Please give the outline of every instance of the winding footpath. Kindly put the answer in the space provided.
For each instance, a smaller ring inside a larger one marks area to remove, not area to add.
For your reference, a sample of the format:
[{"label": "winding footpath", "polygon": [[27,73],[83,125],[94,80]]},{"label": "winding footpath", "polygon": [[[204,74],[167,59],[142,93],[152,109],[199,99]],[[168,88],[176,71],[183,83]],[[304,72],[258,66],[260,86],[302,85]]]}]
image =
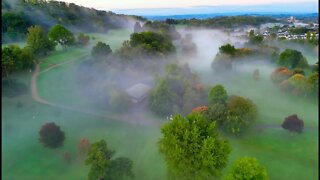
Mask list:
[{"label": "winding footpath", "polygon": [[[65,64],[72,63],[72,62],[78,60],[76,59],[72,60],[71,60],[53,65],[47,68],[40,72],[40,66],[41,65],[37,64],[32,76],[31,85],[32,98],[37,102],[43,104],[54,107],[68,110],[83,113],[102,118],[110,120],[122,121],[128,123],[135,125],[156,125],[160,126],[161,123],[150,120],[147,119],[142,116],[143,117],[139,117],[128,115],[107,115],[92,111],[90,111],[83,109],[79,108],[51,102],[39,96],[37,89],[37,78],[40,74],[45,73],[55,68]],[[282,129],[281,125],[277,124],[263,124],[259,125],[254,126],[257,130],[270,129]],[[318,131],[318,127],[316,126],[305,126],[304,128],[305,130]]]},{"label": "winding footpath", "polygon": [[111,120],[121,121],[136,125],[148,125],[152,124],[154,125],[158,125],[161,123],[156,123],[153,121],[147,120],[144,118],[139,118],[130,116],[122,115],[107,115],[79,108],[51,102],[39,96],[38,90],[37,87],[37,77],[41,74],[47,72],[52,69],[60,66],[66,64],[70,63],[76,60],[77,59],[53,65],[40,72],[40,65],[38,64],[37,63],[34,71],[32,75],[31,84],[31,91],[33,100],[34,100],[39,103],[53,107],[59,108],[72,111],[83,113],[102,118],[106,119]]}]

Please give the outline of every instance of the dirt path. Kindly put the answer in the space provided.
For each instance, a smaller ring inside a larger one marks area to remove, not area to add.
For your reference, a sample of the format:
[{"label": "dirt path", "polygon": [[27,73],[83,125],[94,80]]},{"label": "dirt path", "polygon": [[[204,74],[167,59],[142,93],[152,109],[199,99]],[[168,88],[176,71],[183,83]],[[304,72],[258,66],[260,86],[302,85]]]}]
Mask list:
[{"label": "dirt path", "polygon": [[119,115],[115,116],[107,115],[79,108],[51,102],[39,96],[37,89],[37,77],[41,74],[47,72],[52,69],[68,63],[70,63],[76,60],[77,59],[53,65],[44,70],[40,72],[40,65],[36,63],[36,67],[35,70],[32,75],[31,85],[31,89],[32,97],[35,101],[40,103],[43,104],[54,107],[73,111],[87,114],[98,117],[103,118],[110,120],[114,120],[121,121],[136,125],[151,125],[149,124],[156,125],[160,125],[160,123],[156,123],[153,121],[149,121],[144,118],[130,117],[127,116],[129,115]]}]

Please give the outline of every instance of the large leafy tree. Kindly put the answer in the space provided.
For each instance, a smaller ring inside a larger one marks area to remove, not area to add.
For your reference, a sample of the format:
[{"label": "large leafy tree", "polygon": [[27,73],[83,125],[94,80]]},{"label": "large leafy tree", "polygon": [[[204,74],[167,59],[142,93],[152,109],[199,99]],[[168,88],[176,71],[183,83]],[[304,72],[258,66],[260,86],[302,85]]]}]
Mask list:
[{"label": "large leafy tree", "polygon": [[266,169],[258,163],[257,159],[256,158],[248,157],[242,157],[237,160],[233,166],[230,172],[226,175],[225,180],[269,180]]},{"label": "large leafy tree", "polygon": [[74,44],[75,40],[73,33],[71,32],[63,26],[59,24],[56,25],[52,27],[51,28],[48,34],[49,38],[56,43],[61,45],[64,48],[68,46],[70,46]]},{"label": "large leafy tree", "polygon": [[149,53],[161,53],[165,54],[167,53],[174,52],[175,50],[175,48],[170,38],[165,36],[164,35],[152,32],[142,32],[140,33],[133,33],[130,38],[130,44],[132,47],[136,47],[138,46],[142,48]]},{"label": "large leafy tree", "polygon": [[250,99],[244,98],[240,96],[230,96],[227,101],[227,105],[228,113],[224,120],[222,124],[223,129],[230,133],[237,134],[239,134],[252,125],[257,115],[257,110],[256,106]]},{"label": "large leafy tree", "polygon": [[281,53],[277,62],[278,65],[286,67],[290,69],[299,68],[307,68],[308,66],[307,60],[306,59],[302,54],[301,52],[293,49],[287,49]]},{"label": "large leafy tree", "polygon": [[40,141],[45,147],[56,148],[62,146],[65,139],[65,133],[61,130],[59,126],[52,122],[53,123],[47,123],[42,126],[39,132],[40,137]]},{"label": "large leafy tree", "polygon": [[27,40],[26,41],[27,45],[35,55],[44,55],[53,50],[54,50],[55,46],[54,42],[53,42],[49,40],[47,35],[41,26],[36,25],[29,28],[28,27],[28,31]]},{"label": "large leafy tree", "polygon": [[10,46],[2,49],[2,57],[1,61],[2,73],[2,77],[6,77],[15,70],[17,66],[16,65],[17,62],[16,62],[18,58],[18,54],[20,54],[20,48],[17,46]]},{"label": "large leafy tree", "polygon": [[15,45],[9,45],[11,46],[4,47],[2,50],[2,62],[1,60],[2,68],[2,77],[6,77],[12,72],[18,70],[23,70],[34,67],[33,66],[33,62],[34,58],[33,55],[30,50],[26,47],[22,49]]},{"label": "large leafy tree", "polygon": [[217,132],[215,122],[207,121],[203,116],[198,113],[192,113],[185,118],[179,115],[175,115],[172,120],[164,125],[161,129],[163,136],[159,142],[159,149],[162,154],[164,154],[167,165],[170,178],[175,179],[211,179],[220,175],[221,170],[226,166],[229,153],[230,153],[230,148],[228,142],[222,139]]},{"label": "large leafy tree", "polygon": [[96,57],[101,57],[110,55],[112,52],[112,51],[109,45],[108,45],[104,43],[99,41],[93,48],[91,52],[92,55]]},{"label": "large leafy tree", "polygon": [[211,90],[208,97],[209,105],[212,105],[218,103],[224,104],[228,97],[227,93],[223,86],[219,84],[215,86],[211,89]]},{"label": "large leafy tree", "polygon": [[132,170],[132,162],[130,159],[123,157],[112,159],[115,153],[115,151],[114,150],[110,150],[105,140],[101,140],[97,142],[92,144],[89,150],[87,158],[85,162],[86,165],[91,165],[91,167],[88,175],[88,179],[91,180],[117,180],[127,176],[129,177],[133,177],[134,176]]},{"label": "large leafy tree", "polygon": [[151,91],[150,96],[149,102],[151,110],[153,110],[156,114],[161,115],[168,115],[172,113],[172,103],[174,95],[170,90],[168,84],[164,79],[160,79],[158,82],[156,87]]}]

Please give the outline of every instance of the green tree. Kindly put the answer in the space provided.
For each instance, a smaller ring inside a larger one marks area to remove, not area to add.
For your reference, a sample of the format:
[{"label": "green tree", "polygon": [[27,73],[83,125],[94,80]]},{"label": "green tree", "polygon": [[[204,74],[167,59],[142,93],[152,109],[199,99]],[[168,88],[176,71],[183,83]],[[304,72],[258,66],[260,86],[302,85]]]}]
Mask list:
[{"label": "green tree", "polygon": [[236,49],[235,47],[229,44],[225,44],[227,45],[224,45],[220,47],[219,46],[219,51],[222,53],[227,54],[233,56],[235,55]]},{"label": "green tree", "polygon": [[99,41],[93,48],[91,52],[92,55],[96,57],[101,57],[110,55],[112,52],[112,51],[109,45],[108,45],[104,43]]},{"label": "green tree", "polygon": [[135,33],[131,34],[130,41],[130,45],[133,47],[140,47],[147,51],[149,53],[161,53],[165,54],[176,51],[175,50],[175,48],[170,38],[165,36],[164,35],[152,32],[143,32],[139,33]]},{"label": "green tree", "polygon": [[196,180],[211,179],[220,175],[221,170],[226,166],[228,160],[228,156],[231,150],[227,141],[222,139],[217,132],[215,122],[208,121],[201,115],[197,113],[192,113],[185,118],[179,115],[175,115],[172,120],[164,125],[161,130],[163,136],[159,142],[159,149],[162,154],[164,154],[167,165],[170,178],[175,179],[188,179]]},{"label": "green tree", "polygon": [[218,103],[224,104],[228,97],[227,93],[223,86],[219,84],[215,86],[211,89],[211,90],[208,97],[209,104],[210,106],[215,104]]},{"label": "green tree", "polygon": [[150,107],[152,111],[159,115],[168,115],[172,113],[172,103],[174,94],[171,92],[167,83],[164,79],[159,79],[159,80],[155,88],[151,91],[149,101]]},{"label": "green tree", "polygon": [[28,29],[28,33],[26,41],[28,47],[29,47],[33,54],[38,55],[45,55],[49,52],[54,50],[55,46],[54,42],[53,42],[48,39],[47,35],[41,26],[36,25],[29,28]]},{"label": "green tree", "polygon": [[257,109],[255,104],[249,99],[244,98],[240,96],[230,96],[227,101],[227,105],[228,113],[224,120],[222,124],[222,128],[226,131],[233,134],[240,134],[244,132],[249,126],[253,124],[254,121],[257,116]]},{"label": "green tree", "polygon": [[281,53],[278,60],[277,59],[277,64],[281,66],[287,67],[290,69],[301,68],[303,68],[301,69],[309,67],[306,59],[302,54],[301,52],[293,49],[287,49]]},{"label": "green tree", "polygon": [[237,160],[233,166],[230,172],[226,175],[225,180],[269,180],[266,169],[258,163],[257,159],[256,158],[248,157],[242,157]]},{"label": "green tree", "polygon": [[12,46],[4,47],[2,50],[2,57],[1,61],[2,71],[2,77],[8,77],[10,73],[11,73],[17,68],[17,64],[18,57],[20,53],[20,49],[18,46],[10,45]]},{"label": "green tree", "polygon": [[121,179],[126,176],[133,177],[132,166],[133,164],[131,160],[127,158],[123,157],[115,158],[117,159],[112,159],[115,154],[115,150],[110,150],[105,140],[101,140],[92,144],[90,147],[87,158],[85,161],[86,166],[87,165],[91,165],[91,167],[88,175],[88,179],[91,180],[117,180]]},{"label": "green tree", "polygon": [[56,25],[52,27],[51,28],[48,34],[49,38],[54,42],[61,45],[64,49],[65,48],[74,44],[75,40],[74,35],[67,29],[63,26],[59,24]]},{"label": "green tree", "polygon": [[249,43],[254,44],[261,44],[263,40],[263,35],[255,35],[251,37],[250,36]]},{"label": "green tree", "polygon": [[30,69],[28,68],[33,68],[33,62],[34,58],[33,55],[29,49],[29,48],[26,47],[22,49],[15,45],[9,45],[11,46],[4,47],[2,50],[2,77],[6,77],[11,73],[14,71],[21,70]]},{"label": "green tree", "polygon": [[318,72],[314,72],[313,74],[306,79],[306,88],[307,88],[306,90],[309,94],[314,95],[318,95],[319,93],[319,74]]}]

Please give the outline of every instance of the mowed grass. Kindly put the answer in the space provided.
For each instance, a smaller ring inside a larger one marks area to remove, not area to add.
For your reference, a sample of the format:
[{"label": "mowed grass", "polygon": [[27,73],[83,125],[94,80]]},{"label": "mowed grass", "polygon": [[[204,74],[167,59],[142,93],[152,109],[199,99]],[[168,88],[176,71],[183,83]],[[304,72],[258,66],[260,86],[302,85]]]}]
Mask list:
[{"label": "mowed grass", "polygon": [[[238,95],[250,98],[257,106],[259,114],[255,124],[263,127],[270,125],[274,128],[257,129],[253,128],[240,137],[234,137],[223,134],[229,141],[232,149],[228,165],[224,170],[224,174],[228,171],[237,158],[248,156],[256,157],[261,164],[265,166],[268,172],[270,179],[281,180],[313,180],[318,179],[318,103],[316,98],[313,99],[294,96],[288,93],[283,92],[274,84],[270,80],[270,73],[264,67],[258,66],[261,72],[261,78],[259,82],[255,81],[252,75],[253,71],[249,70],[227,75],[223,75],[222,79],[215,76],[219,76],[208,69],[203,71],[196,69],[196,71],[205,84],[213,86],[221,83],[226,89],[229,95]],[[301,134],[294,134],[292,137],[289,132],[281,128],[284,118],[293,114],[297,114],[299,118],[304,119],[305,131]]]},{"label": "mowed grass", "polygon": [[[136,178],[144,180],[155,179],[166,179],[166,169],[164,158],[159,153],[156,144],[161,135],[159,126],[151,125],[134,125],[109,119],[100,118],[82,113],[51,107],[33,102],[30,93],[14,98],[2,98],[2,164],[3,178],[9,180],[22,179],[39,180],[44,178],[50,180],[56,179],[75,180],[86,179],[89,169],[77,155],[77,144],[81,138],[86,138],[93,142],[103,139],[107,141],[110,147],[117,151],[116,156],[126,156],[133,160],[133,168]],[[301,134],[290,135],[290,133],[280,128],[274,128],[259,130],[253,128],[241,137],[223,136],[229,140],[232,149],[229,159],[228,166],[224,169],[223,174],[227,172],[237,158],[244,156],[252,156],[257,158],[259,162],[267,168],[270,179],[274,180],[308,180],[318,179],[318,131],[307,129]],[[283,93],[269,81],[269,76],[263,74],[259,82],[254,81],[250,72],[242,73],[230,78],[226,81],[217,81],[211,71],[203,70],[199,74],[203,82],[207,85],[223,84],[229,93],[248,97],[256,103],[259,111],[259,117],[256,124],[267,124],[280,125],[285,117],[294,113],[304,120],[306,126],[318,127],[318,103],[312,100],[294,96]],[[38,89],[40,96],[51,101],[73,106],[80,106],[87,107],[86,100],[75,90],[75,66],[80,62],[82,57],[90,53],[90,48],[81,49],[74,48],[66,51],[59,51],[40,61],[42,70],[56,64],[76,59],[71,63],[65,64],[40,75],[38,79]],[[56,122],[66,134],[66,139],[63,147],[55,150],[44,148],[38,141],[38,131],[45,122]],[[113,51],[120,47],[123,40],[128,39],[130,30],[104,34],[95,34],[96,40],[88,46],[92,47],[98,39],[111,45]],[[31,74],[26,72],[15,75],[19,82],[24,83],[29,87]],[[70,165],[64,161],[63,156],[66,152],[71,153],[74,160]],[[22,108],[17,107],[18,102],[24,103]],[[157,119],[150,117],[150,121]]]},{"label": "mowed grass", "polygon": [[[165,164],[163,159],[158,152],[156,143],[160,134],[160,128],[157,126],[140,126],[109,119],[99,118],[82,113],[65,110],[36,103],[31,98],[30,91],[28,94],[13,98],[2,98],[2,136],[2,143],[3,147],[2,152],[3,161],[2,162],[3,178],[8,180],[17,179],[62,179],[71,180],[86,179],[89,169],[77,155],[77,143],[83,138],[88,138],[92,143],[101,139],[105,139],[111,148],[117,151],[116,157],[123,156],[129,157],[134,163],[133,170],[137,179],[165,179],[166,175]],[[38,77],[38,90],[43,97],[50,100],[67,104],[71,102],[80,103],[82,98],[76,97],[74,99],[66,97],[73,95],[75,91],[74,86],[68,84],[74,81],[72,74],[74,66],[70,63],[54,69],[42,74]],[[66,139],[63,147],[56,149],[44,148],[38,141],[39,136],[38,132],[43,124],[47,122],[56,122],[66,134]],[[50,56],[42,60],[41,69],[43,70],[55,64],[70,61],[87,53],[84,50],[74,48],[66,51],[56,52]],[[15,76],[17,80],[30,88],[30,83],[31,73],[25,72]],[[67,152],[71,153],[74,159],[71,164],[64,162],[63,155]],[[49,78],[60,73],[63,75],[56,79]],[[60,91],[56,89],[67,85],[67,88]],[[18,102],[23,104],[22,108],[17,107]],[[69,74],[62,74],[67,71]]]}]

